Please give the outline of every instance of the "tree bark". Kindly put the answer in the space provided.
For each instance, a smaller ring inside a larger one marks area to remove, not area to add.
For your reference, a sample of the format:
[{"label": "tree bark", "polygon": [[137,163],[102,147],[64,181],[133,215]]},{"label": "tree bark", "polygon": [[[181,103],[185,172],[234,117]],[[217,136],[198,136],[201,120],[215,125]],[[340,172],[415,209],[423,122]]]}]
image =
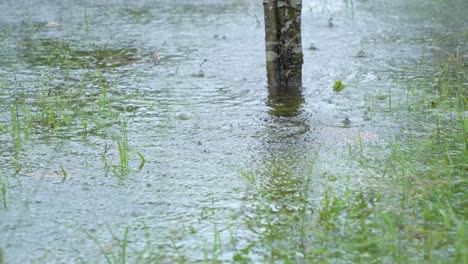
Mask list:
[{"label": "tree bark", "polygon": [[277,0],[267,0],[263,2],[264,6],[265,28],[265,37],[266,59],[266,64],[268,84],[269,87],[281,87],[281,81],[280,74],[281,70],[280,61],[280,45],[278,27],[279,26],[277,16]]},{"label": "tree bark", "polygon": [[303,58],[301,38],[301,20],[302,0],[264,0],[265,34],[266,62],[267,74],[269,89],[278,92],[292,90],[301,90],[302,84],[302,70]]}]

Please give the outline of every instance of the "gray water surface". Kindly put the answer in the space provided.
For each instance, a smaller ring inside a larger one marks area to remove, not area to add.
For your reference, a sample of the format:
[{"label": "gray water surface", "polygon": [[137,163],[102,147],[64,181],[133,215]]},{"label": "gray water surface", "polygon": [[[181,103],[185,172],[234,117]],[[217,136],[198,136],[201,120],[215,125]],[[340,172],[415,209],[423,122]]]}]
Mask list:
[{"label": "gray water surface", "polygon": [[[303,32],[304,60],[302,103],[290,117],[276,116],[268,97],[265,69],[262,6],[252,1],[55,1],[51,0],[33,1],[6,0],[0,3],[0,41],[0,125],[11,126],[11,106],[23,100],[33,113],[41,112],[41,99],[48,105],[65,105],[61,127],[55,128],[35,124],[33,133],[17,147],[9,132],[0,133],[0,175],[8,180],[8,209],[0,209],[0,244],[6,263],[28,263],[105,262],[94,237],[106,249],[117,247],[114,237],[122,239],[126,227],[130,225],[129,246],[135,249],[145,247],[145,229],[149,232],[152,245],[166,255],[177,256],[174,245],[185,254],[189,262],[203,261],[203,249],[210,248],[215,226],[220,229],[230,227],[242,244],[255,237],[239,216],[249,201],[242,172],[256,171],[260,173],[272,164],[283,162],[301,173],[309,169],[311,162],[315,159],[313,195],[320,197],[324,172],[342,178],[348,175],[360,175],[351,181],[356,187],[365,186],[370,173],[364,174],[348,156],[348,149],[361,144],[380,147],[404,130],[403,124],[386,115],[391,99],[395,105],[404,99],[404,88],[395,79],[406,74],[400,69],[417,66],[423,55],[429,57],[439,49],[435,44],[427,48],[428,39],[447,32],[448,26],[435,19],[427,21],[428,8],[416,14],[417,6],[403,1],[304,1]],[[126,120],[132,171],[123,175],[119,175],[118,139],[122,138],[121,119]],[[336,80],[342,80],[347,86],[341,94],[334,93],[332,87]],[[109,103],[103,108],[99,102],[103,84],[107,89]],[[223,233],[222,243],[229,245],[229,233]],[[139,171],[141,161],[136,152],[144,156],[146,163]],[[232,260],[232,252],[225,252],[221,259]],[[333,28],[327,23],[333,17]]]}]

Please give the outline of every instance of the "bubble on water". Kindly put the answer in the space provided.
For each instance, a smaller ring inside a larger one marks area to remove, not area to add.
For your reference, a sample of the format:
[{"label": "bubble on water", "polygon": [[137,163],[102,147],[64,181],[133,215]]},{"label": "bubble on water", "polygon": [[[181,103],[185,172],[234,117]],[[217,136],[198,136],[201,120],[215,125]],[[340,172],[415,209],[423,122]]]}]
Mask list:
[{"label": "bubble on water", "polygon": [[180,120],[186,120],[190,119],[190,117],[188,113],[186,112],[179,112],[176,114],[176,118]]}]

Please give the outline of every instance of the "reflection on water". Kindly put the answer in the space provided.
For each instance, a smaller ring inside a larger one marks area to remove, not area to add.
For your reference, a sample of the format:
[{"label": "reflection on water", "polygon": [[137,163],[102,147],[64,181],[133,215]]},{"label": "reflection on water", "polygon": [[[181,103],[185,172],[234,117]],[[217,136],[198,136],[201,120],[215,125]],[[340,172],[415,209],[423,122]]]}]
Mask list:
[{"label": "reflection on water", "polygon": [[301,90],[299,89],[295,89],[283,90],[273,89],[269,88],[268,103],[267,103],[270,108],[269,113],[274,116],[278,116],[289,117],[297,116],[300,112],[301,106],[303,105],[304,101]]}]

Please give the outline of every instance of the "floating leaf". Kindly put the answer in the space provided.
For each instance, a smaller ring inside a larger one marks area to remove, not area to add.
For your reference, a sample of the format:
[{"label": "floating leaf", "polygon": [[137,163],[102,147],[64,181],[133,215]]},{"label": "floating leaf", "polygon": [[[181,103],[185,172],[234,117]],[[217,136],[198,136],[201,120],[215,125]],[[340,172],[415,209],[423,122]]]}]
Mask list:
[{"label": "floating leaf", "polygon": [[341,80],[337,80],[333,86],[333,91],[336,92],[341,92],[346,87],[342,81]]}]

